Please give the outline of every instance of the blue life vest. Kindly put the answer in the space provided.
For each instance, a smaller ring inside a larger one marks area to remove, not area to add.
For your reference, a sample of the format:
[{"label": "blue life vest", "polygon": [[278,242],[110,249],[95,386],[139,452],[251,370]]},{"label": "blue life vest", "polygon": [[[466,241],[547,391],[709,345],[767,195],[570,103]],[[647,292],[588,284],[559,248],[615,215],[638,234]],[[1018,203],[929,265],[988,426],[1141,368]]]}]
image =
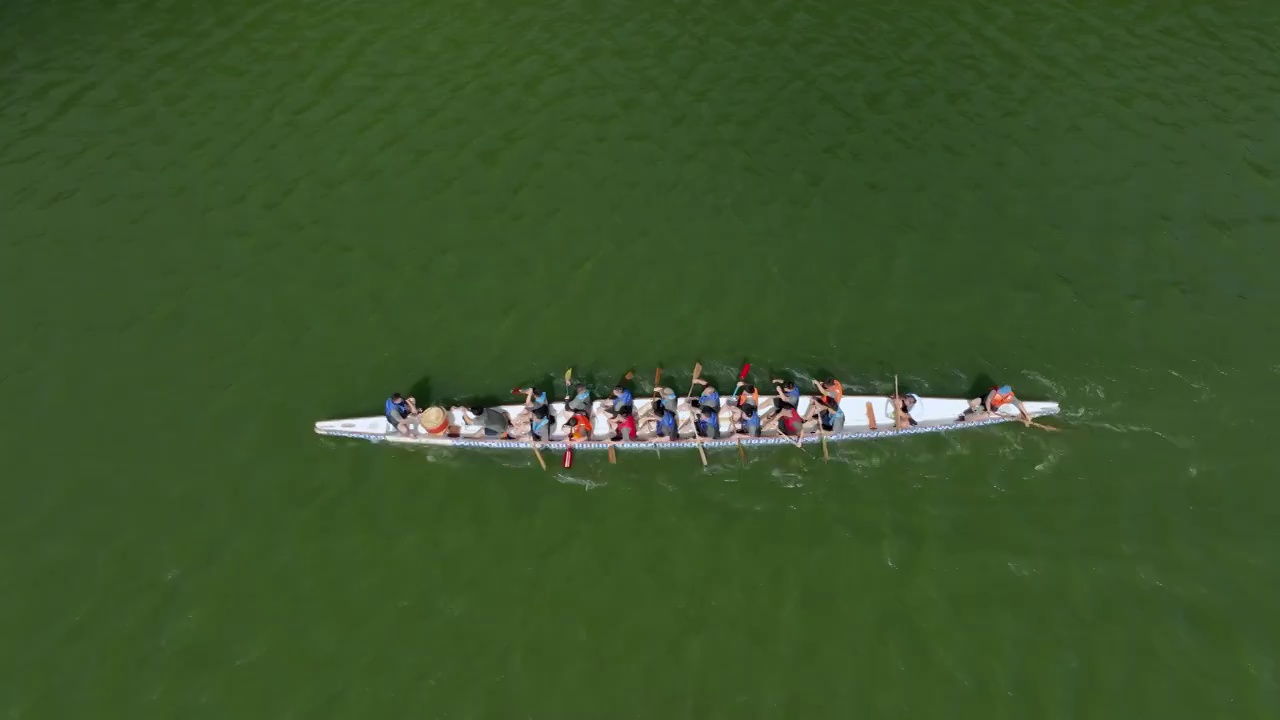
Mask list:
[{"label": "blue life vest", "polygon": [[719,410],[720,404],[720,396],[718,392],[713,389],[710,393],[700,396],[700,404],[707,405]]},{"label": "blue life vest", "polygon": [[800,392],[798,387],[794,387],[790,390],[784,390],[784,395],[792,399],[793,402],[797,402],[800,396]]},{"label": "blue life vest", "polygon": [[614,407],[619,408],[632,405],[633,401],[633,394],[628,390],[624,389],[621,395],[615,397],[614,402]]},{"label": "blue life vest", "polygon": [[749,417],[744,418],[744,422],[746,427],[751,428],[760,427],[761,423],[760,416],[754,413]]},{"label": "blue life vest", "polygon": [[535,405],[545,405],[547,402],[547,395],[545,391],[539,394],[532,397],[532,400]]},{"label": "blue life vest", "polygon": [[391,398],[387,398],[385,405],[385,415],[389,418],[393,412],[397,412],[401,415],[407,417],[409,413],[408,405],[406,401],[402,400],[398,402]]},{"label": "blue life vest", "polygon": [[590,405],[590,391],[584,391],[577,394],[573,399],[573,401],[578,402],[587,407],[591,406]]},{"label": "blue life vest", "polygon": [[676,426],[676,419],[673,414],[662,409],[658,422],[658,427],[666,429],[674,429]]}]

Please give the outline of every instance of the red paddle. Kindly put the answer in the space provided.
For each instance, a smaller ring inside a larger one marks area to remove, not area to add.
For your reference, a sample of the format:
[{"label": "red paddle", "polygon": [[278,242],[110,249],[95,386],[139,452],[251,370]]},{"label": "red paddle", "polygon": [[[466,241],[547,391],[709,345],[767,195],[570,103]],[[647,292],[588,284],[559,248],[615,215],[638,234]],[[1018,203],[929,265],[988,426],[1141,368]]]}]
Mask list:
[{"label": "red paddle", "polygon": [[751,366],[750,363],[744,363],[744,364],[739,374],[738,378],[739,382],[744,380],[748,374]]}]

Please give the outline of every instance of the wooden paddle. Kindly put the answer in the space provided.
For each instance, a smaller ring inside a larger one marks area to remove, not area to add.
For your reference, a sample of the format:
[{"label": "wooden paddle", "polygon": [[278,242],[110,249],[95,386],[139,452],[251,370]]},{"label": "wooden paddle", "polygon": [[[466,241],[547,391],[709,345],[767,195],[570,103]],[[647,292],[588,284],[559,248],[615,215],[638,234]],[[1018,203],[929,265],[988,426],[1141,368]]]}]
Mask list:
[{"label": "wooden paddle", "polygon": [[829,454],[827,444],[827,439],[821,418],[821,412],[820,410],[816,418],[818,423],[817,431],[820,435],[822,450],[824,461],[829,461]]},{"label": "wooden paddle", "polygon": [[609,444],[608,449],[608,456],[610,464],[616,464],[616,456],[615,449],[613,444]]},{"label": "wooden paddle", "polygon": [[691,382],[691,386],[687,398],[693,398],[693,392],[697,379],[699,379],[702,369],[700,362],[695,363],[693,371],[693,382]]},{"label": "wooden paddle", "polygon": [[[566,432],[566,448],[563,457],[562,466],[567,469],[572,467],[573,455],[571,440],[572,430]],[[569,397],[569,391],[572,374],[572,368],[568,368],[564,376],[566,392],[566,410]],[[550,438],[550,429],[547,434]]]},{"label": "wooden paddle", "polygon": [[737,441],[737,445],[739,452],[742,465],[746,466],[745,453],[740,437]]},{"label": "wooden paddle", "polygon": [[902,406],[902,399],[899,390],[898,375],[895,374],[894,412],[894,420],[895,432],[902,430],[901,416]]},{"label": "wooden paddle", "polygon": [[707,458],[702,443],[700,436],[697,435],[696,424],[695,425],[694,433],[695,435],[695,443],[699,452],[701,462],[704,467],[708,464]]},{"label": "wooden paddle", "polygon": [[546,463],[537,445],[536,441],[532,440],[532,432],[531,435],[531,446],[536,457],[542,469],[546,471],[547,468]]}]

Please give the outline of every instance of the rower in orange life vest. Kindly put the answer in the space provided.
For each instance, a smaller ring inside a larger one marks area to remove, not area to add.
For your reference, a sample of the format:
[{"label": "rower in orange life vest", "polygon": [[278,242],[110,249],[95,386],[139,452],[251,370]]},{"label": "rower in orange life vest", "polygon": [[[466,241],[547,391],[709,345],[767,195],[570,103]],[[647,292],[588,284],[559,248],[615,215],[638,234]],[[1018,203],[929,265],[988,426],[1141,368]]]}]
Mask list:
[{"label": "rower in orange life vest", "polygon": [[754,436],[759,436],[761,432],[761,419],[759,413],[759,394],[756,387],[739,381],[735,388],[736,395],[731,410],[731,418],[735,432],[739,432]]},{"label": "rower in orange life vest", "polygon": [[836,405],[838,406],[843,397],[843,387],[841,383],[833,377],[828,377],[824,383],[817,380],[813,381],[820,394],[833,399]]},{"label": "rower in orange life vest", "polygon": [[1018,410],[1022,423],[1029,424],[1030,418],[1022,402],[1017,398],[1009,385],[1003,385],[992,389],[985,398],[974,398],[969,401],[969,409],[956,419],[960,422],[980,420],[999,414],[1000,408],[1006,405],[1012,405]]},{"label": "rower in orange life vest", "polygon": [[566,434],[566,441],[571,442],[585,441],[592,439],[593,426],[589,417],[584,412],[575,412],[565,424]]}]

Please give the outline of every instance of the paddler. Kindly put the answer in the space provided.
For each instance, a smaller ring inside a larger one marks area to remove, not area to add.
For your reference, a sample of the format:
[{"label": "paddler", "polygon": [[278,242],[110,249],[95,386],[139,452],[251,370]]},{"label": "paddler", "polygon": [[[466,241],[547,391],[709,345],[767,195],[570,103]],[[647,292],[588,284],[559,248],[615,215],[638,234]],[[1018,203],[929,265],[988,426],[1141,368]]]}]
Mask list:
[{"label": "paddler", "polygon": [[761,420],[755,405],[748,403],[742,405],[735,409],[737,413],[738,423],[735,429],[739,433],[747,435],[751,437],[760,437],[762,432],[762,425]]},{"label": "paddler", "polygon": [[804,421],[795,407],[788,406],[779,413],[777,423],[779,432],[785,436],[798,438],[803,429]]},{"label": "paddler", "polygon": [[695,432],[701,437],[709,439],[718,439],[720,434],[718,410],[713,406],[704,404],[700,407],[698,415],[695,421]]},{"label": "paddler", "polygon": [[747,416],[744,411],[751,410],[751,416],[756,418],[757,426],[759,422],[759,400],[758,391],[755,387],[740,380],[735,387],[735,396],[731,399],[730,417],[735,429],[741,426],[743,421]]},{"label": "paddler", "polygon": [[777,396],[774,401],[772,410],[766,414],[771,415],[784,411],[788,408],[797,409],[800,397],[800,391],[792,381],[785,381],[774,378],[773,382]]},{"label": "paddler", "polygon": [[498,408],[487,408],[479,406],[475,406],[468,408],[455,408],[455,410],[462,410],[464,419],[469,424],[482,426],[484,438],[505,439],[510,437],[509,431],[511,427],[511,421],[506,412]]},{"label": "paddler", "polygon": [[548,398],[546,391],[535,387],[530,387],[521,390],[526,394],[524,407],[531,411],[541,407],[547,406]]},{"label": "paddler", "polygon": [[611,441],[616,442],[625,440],[637,441],[637,424],[631,405],[622,407],[608,422],[612,432]]},{"label": "paddler", "polygon": [[590,414],[592,403],[590,392],[585,384],[579,383],[576,388],[576,394],[571,397],[565,396],[565,411],[570,414],[581,413]]},{"label": "paddler", "polygon": [[911,416],[911,412],[918,403],[920,398],[916,395],[911,393],[907,393],[900,397],[894,395],[889,398],[897,409],[897,425],[898,429],[918,425],[917,421]]},{"label": "paddler", "polygon": [[841,383],[833,377],[829,377],[824,381],[814,380],[814,385],[818,390],[820,395],[831,398],[838,404],[843,398],[843,387]]},{"label": "paddler", "polygon": [[839,404],[832,395],[825,395],[817,399],[812,408],[816,415],[823,430],[830,433],[839,433],[843,431],[845,416]]},{"label": "paddler", "polygon": [[663,402],[656,401],[653,405],[653,416],[642,423],[642,432],[653,432],[655,439],[662,437],[670,441],[678,439],[679,432],[676,413],[669,410]]},{"label": "paddler", "polygon": [[693,382],[704,386],[698,398],[691,403],[695,409],[708,407],[712,408],[717,415],[720,409],[721,401],[720,396],[716,388],[703,378],[696,378]]},{"label": "paddler", "polygon": [[394,393],[385,401],[385,415],[387,420],[396,431],[406,436],[411,436],[416,433],[416,426],[420,416],[413,397],[405,398],[399,393]]},{"label": "paddler", "polygon": [[1018,410],[1021,421],[1028,425],[1031,421],[1030,417],[1021,401],[1017,398],[1010,385],[1004,385],[992,388],[985,398],[974,398],[969,401],[969,409],[956,419],[961,422],[986,419],[990,416],[999,414],[999,409],[1005,405],[1012,405]]},{"label": "paddler", "polygon": [[583,412],[575,412],[565,424],[566,430],[566,440],[569,442],[575,442],[591,440],[593,431],[593,424],[587,413]]},{"label": "paddler", "polygon": [[611,393],[611,397],[607,400],[606,412],[611,416],[616,417],[620,415],[625,411],[630,414],[633,409],[633,395],[631,391],[621,384],[614,387]]},{"label": "paddler", "polygon": [[668,412],[674,414],[678,413],[679,401],[679,396],[674,389],[667,387],[659,386],[654,388],[654,396],[653,409],[655,417],[658,417],[658,408],[662,407]]}]

